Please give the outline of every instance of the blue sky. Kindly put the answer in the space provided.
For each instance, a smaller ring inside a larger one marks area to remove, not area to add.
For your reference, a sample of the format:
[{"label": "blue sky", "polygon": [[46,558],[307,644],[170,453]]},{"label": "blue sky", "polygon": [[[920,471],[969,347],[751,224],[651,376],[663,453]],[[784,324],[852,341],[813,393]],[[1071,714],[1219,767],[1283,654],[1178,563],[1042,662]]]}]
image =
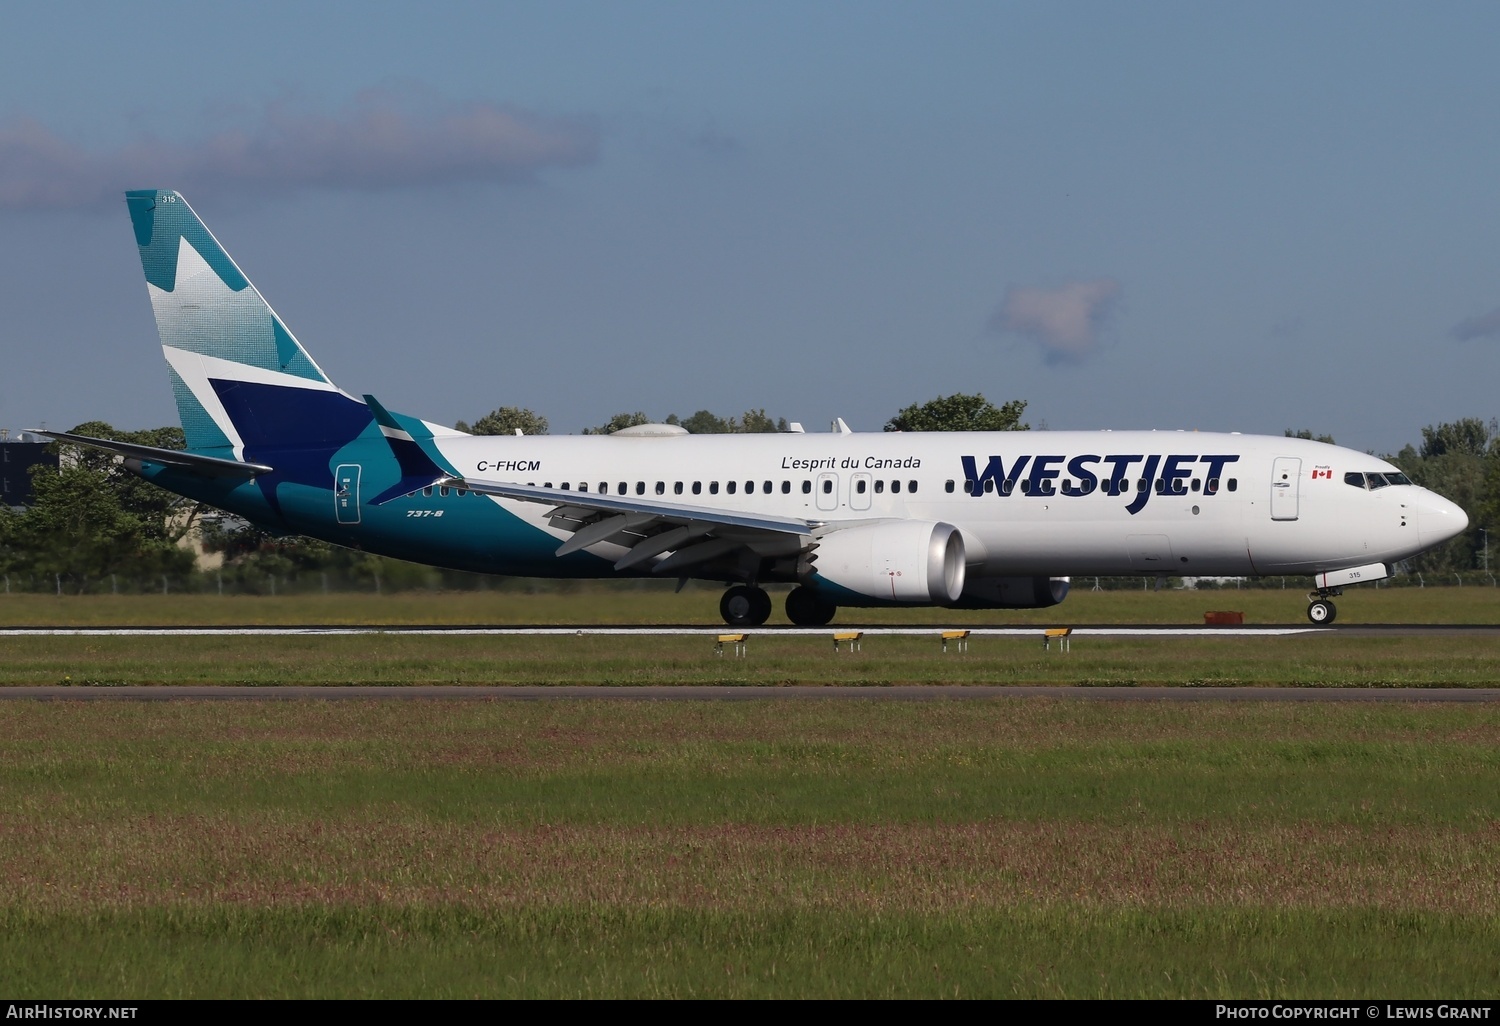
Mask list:
[{"label": "blue sky", "polygon": [[1054,429],[1159,427],[1275,433],[1306,426],[1356,448],[1392,452],[1436,420],[1500,415],[1500,76],[1493,54],[1500,10],[1495,4],[856,3],[208,4],[11,4],[0,46],[1,425],[66,427],[96,417],[129,428],[174,422],[172,405],[121,190],[178,187],[334,380],[435,422],[474,418],[499,405],[530,405],[568,433],[620,412],[767,411],[822,430],[834,416],[873,431],[902,406],[959,390],[1030,402],[1030,420]]}]

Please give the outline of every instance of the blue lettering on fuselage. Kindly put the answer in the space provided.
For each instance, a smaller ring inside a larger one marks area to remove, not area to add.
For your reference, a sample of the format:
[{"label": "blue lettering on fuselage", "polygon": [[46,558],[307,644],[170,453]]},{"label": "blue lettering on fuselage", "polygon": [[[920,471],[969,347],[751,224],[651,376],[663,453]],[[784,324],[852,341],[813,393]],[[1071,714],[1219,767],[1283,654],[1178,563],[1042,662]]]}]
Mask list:
[{"label": "blue lettering on fuselage", "polygon": [[[1164,494],[1186,494],[1189,482],[1200,470],[1205,483],[1201,493],[1206,496],[1217,494],[1225,466],[1239,461],[1240,456],[1229,454],[1123,454],[1105,455],[1083,454],[1070,457],[1059,455],[1020,455],[1007,468],[1003,456],[990,456],[982,473],[978,467],[978,458],[966,455],[961,457],[968,495],[977,497],[988,490],[1001,497],[1017,493],[1033,497],[1059,494],[1071,496],[1087,495],[1098,489],[1111,496],[1130,496],[1125,510],[1133,516],[1143,510],[1156,490]],[[1057,491],[1051,483],[1063,475],[1063,465],[1071,486]],[[1030,471],[1021,488],[1014,487],[1029,463]],[[1137,464],[1138,472],[1131,474]]]}]

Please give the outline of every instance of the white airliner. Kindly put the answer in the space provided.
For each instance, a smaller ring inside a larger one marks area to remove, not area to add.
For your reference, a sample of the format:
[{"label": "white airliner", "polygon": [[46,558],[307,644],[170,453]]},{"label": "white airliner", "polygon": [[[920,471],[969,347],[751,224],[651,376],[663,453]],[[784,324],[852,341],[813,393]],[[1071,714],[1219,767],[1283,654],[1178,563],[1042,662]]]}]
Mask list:
[{"label": "white airliner", "polygon": [[330,381],[177,193],[151,190],[126,194],[187,444],[182,452],[51,432],[52,437],[108,448],[146,479],[261,526],[437,566],[515,576],[590,578],[648,576],[725,582],[720,612],[730,625],[764,624],[773,610],[764,583],[793,583],[784,610],[793,624],[826,625],[840,606],[1043,607],[1063,601],[1073,575],[1312,575],[1309,618],[1331,623],[1341,588],[1388,577],[1395,563],[1462,533],[1468,522],[1464,511],[1373,456],[1306,439],[1192,432],[859,433],[855,432],[697,435],[669,425],[641,425],[606,436],[472,436],[388,410],[372,397],[347,395]]}]

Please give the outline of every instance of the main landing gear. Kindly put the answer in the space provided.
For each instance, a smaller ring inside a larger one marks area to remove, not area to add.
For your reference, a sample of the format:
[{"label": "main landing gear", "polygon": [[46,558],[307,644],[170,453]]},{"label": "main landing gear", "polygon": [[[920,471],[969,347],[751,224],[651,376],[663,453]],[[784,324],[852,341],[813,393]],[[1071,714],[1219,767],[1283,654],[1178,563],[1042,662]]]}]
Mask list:
[{"label": "main landing gear", "polygon": [[788,618],[795,626],[816,627],[827,625],[837,612],[837,607],[812,589],[799,585],[786,596],[785,609]]},{"label": "main landing gear", "polygon": [[1341,594],[1341,589],[1320,589],[1309,593],[1310,603],[1307,610],[1307,616],[1312,623],[1319,625],[1325,625],[1333,623],[1337,615],[1337,609],[1330,597]]},{"label": "main landing gear", "polygon": [[[721,598],[720,607],[721,616],[726,624],[737,627],[761,626],[768,620],[772,611],[772,600],[764,590],[755,586],[737,585],[728,589]],[[785,604],[786,615],[794,625],[808,627],[823,626],[831,622],[837,611],[837,606],[827,600],[814,589],[800,586],[793,589],[787,596]]]},{"label": "main landing gear", "polygon": [[769,595],[761,588],[752,586],[738,585],[728,589],[721,598],[720,607],[721,615],[726,624],[733,626],[760,626],[766,622],[772,612],[772,602]]}]

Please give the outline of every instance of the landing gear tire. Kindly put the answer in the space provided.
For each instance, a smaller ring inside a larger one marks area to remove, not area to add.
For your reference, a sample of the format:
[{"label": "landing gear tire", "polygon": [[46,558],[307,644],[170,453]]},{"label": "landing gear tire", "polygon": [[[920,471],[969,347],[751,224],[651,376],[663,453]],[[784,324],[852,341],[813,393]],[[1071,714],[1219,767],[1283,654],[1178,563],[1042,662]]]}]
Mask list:
[{"label": "landing gear tire", "polygon": [[788,618],[794,625],[806,627],[819,627],[828,624],[837,612],[837,606],[827,601],[814,590],[800,585],[788,594],[785,601],[785,610]]},{"label": "landing gear tire", "polygon": [[1320,625],[1326,625],[1334,622],[1337,615],[1336,607],[1333,602],[1326,599],[1316,599],[1309,604],[1307,611],[1307,616],[1312,623]]},{"label": "landing gear tire", "polygon": [[768,594],[761,588],[740,585],[728,589],[721,598],[720,607],[721,615],[726,624],[733,626],[759,626],[766,622],[772,611],[772,602]]}]

